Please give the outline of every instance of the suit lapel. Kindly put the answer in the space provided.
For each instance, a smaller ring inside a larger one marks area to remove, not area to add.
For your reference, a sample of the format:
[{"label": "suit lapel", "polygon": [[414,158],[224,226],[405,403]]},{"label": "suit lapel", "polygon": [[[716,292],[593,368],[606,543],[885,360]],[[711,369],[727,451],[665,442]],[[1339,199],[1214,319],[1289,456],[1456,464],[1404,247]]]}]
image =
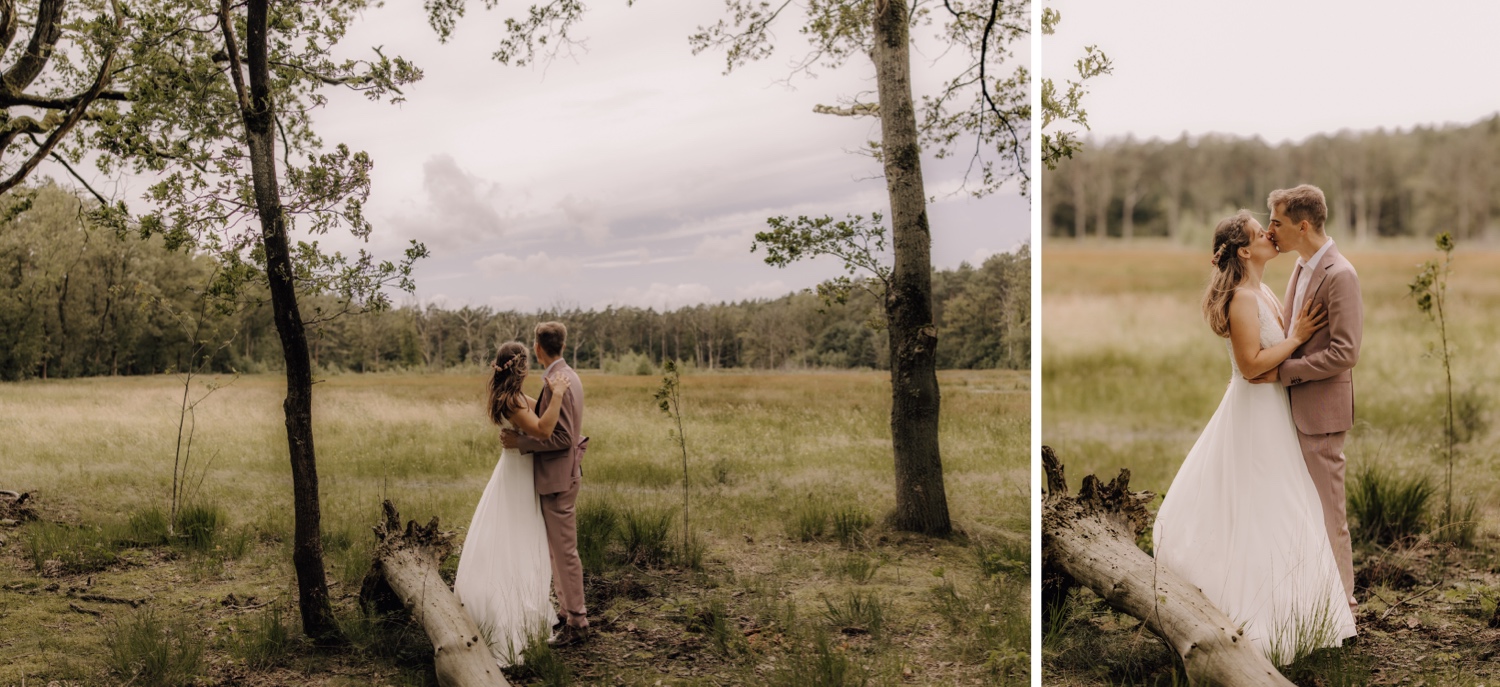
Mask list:
[{"label": "suit lapel", "polygon": [[1323,257],[1312,276],[1304,299],[1304,303],[1308,302],[1315,297],[1331,269],[1340,259],[1336,245],[1332,245]]},{"label": "suit lapel", "polygon": [[1289,329],[1293,307],[1295,301],[1296,285],[1301,273],[1301,265],[1300,263],[1295,267],[1287,287],[1283,300],[1282,314],[1283,334],[1289,334]]}]

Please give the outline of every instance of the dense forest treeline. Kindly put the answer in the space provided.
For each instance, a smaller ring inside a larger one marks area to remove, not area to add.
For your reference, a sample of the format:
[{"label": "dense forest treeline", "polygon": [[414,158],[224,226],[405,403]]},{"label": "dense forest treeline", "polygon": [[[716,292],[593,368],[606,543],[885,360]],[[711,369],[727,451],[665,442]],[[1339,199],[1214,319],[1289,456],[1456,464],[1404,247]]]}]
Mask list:
[{"label": "dense forest treeline", "polygon": [[[282,359],[268,298],[253,292],[226,303],[214,298],[215,261],[189,252],[168,250],[161,237],[122,236],[90,224],[86,206],[73,192],[48,184],[5,197],[0,211],[0,380],[175,372],[193,366],[212,372],[278,370]],[[302,294],[304,318],[309,322],[314,366],[333,371],[435,370],[487,362],[499,342],[528,339],[536,322],[556,318],[569,324],[568,358],[576,367],[648,374],[664,359],[675,358],[700,368],[885,368],[889,360],[885,332],[877,328],[881,310],[873,296],[859,291],[844,305],[826,306],[815,293],[795,293],[776,299],[691,306],[663,312],[632,307],[568,308],[525,313],[481,307],[405,306],[377,312],[345,313],[334,296]],[[1030,363],[1030,251],[1024,246],[1016,252],[991,256],[981,265],[933,272],[933,296],[939,335],[940,368],[1027,368]]]},{"label": "dense forest treeline", "polygon": [[1043,177],[1043,235],[1051,237],[1120,237],[1163,236],[1186,241],[1207,237],[1217,220],[1241,207],[1263,212],[1268,192],[1306,182],[1324,189],[1330,210],[1327,229],[1335,236],[1361,241],[1376,237],[1429,236],[1448,230],[1460,238],[1500,238],[1500,114],[1467,126],[1417,127],[1407,131],[1340,132],[1272,146],[1257,138],[1212,135],[1168,141],[1127,138],[1088,143],[1083,150]]}]

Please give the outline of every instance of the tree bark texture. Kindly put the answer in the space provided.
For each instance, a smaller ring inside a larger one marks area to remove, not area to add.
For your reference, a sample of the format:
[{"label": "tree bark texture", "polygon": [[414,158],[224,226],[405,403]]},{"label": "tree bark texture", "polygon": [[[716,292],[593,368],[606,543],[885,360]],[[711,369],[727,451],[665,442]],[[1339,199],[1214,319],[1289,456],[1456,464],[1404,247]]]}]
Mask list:
[{"label": "tree bark texture", "polygon": [[374,528],[379,541],[373,565],[362,589],[361,601],[379,606],[382,602],[378,597],[381,580],[410,613],[414,621],[422,626],[434,648],[434,665],[439,684],[445,687],[506,687],[508,683],[495,662],[476,625],[439,573],[440,562],[452,549],[452,532],[439,532],[437,517],[422,527],[411,521],[402,529],[399,513],[390,501],[383,502],[384,520]]},{"label": "tree bark texture", "polygon": [[[241,107],[246,130],[256,208],[260,220],[274,320],[282,345],[287,381],[284,411],[292,472],[295,522],[293,560],[298,582],[300,614],[305,632],[316,640],[333,641],[340,636],[329,602],[320,532],[319,486],[315,462],[311,410],[312,376],[307,338],[297,301],[286,223],[276,175],[274,112],[268,61],[268,0],[249,0],[247,10],[246,48],[249,88],[248,99],[240,87]],[[222,11],[230,55],[236,55],[227,4]],[[232,64],[234,79],[239,80],[239,64]]]},{"label": "tree bark texture", "polygon": [[874,12],[872,57],[876,65],[881,123],[884,170],[890,200],[894,265],[886,299],[893,399],[891,420],[897,501],[892,525],[901,530],[944,536],[951,531],[938,439],[940,399],[936,373],[936,335],[931,296],[931,236],[926,210],[915,112],[911,93],[909,59],[908,8],[904,0],[876,0]]},{"label": "tree bark texture", "polygon": [[1182,659],[1191,685],[1293,687],[1275,667],[1197,587],[1155,564],[1154,559],[1135,545],[1136,537],[1150,524],[1152,515],[1144,506],[1154,498],[1154,493],[1129,491],[1130,470],[1122,470],[1119,476],[1106,485],[1092,475],[1084,477],[1077,496],[1068,495],[1062,467],[1051,447],[1043,447],[1043,464],[1048,487],[1042,506],[1044,587],[1050,571],[1054,578],[1059,574],[1094,591],[1112,607],[1143,621],[1147,628],[1165,640]]}]

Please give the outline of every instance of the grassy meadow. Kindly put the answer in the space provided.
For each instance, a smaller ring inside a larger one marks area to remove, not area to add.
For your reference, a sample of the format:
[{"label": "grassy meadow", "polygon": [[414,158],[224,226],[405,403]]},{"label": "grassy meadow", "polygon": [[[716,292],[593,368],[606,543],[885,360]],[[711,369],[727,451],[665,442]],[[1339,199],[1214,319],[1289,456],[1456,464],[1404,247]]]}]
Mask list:
[{"label": "grassy meadow", "polygon": [[[661,378],[582,372],[588,401],[583,430],[591,437],[580,504],[580,536],[596,543],[586,584],[596,636],[582,647],[540,652],[511,676],[516,684],[1026,684],[1029,680],[1029,374],[1003,371],[943,371],[942,443],[950,507],[961,534],[945,541],[900,535],[881,524],[893,504],[889,431],[889,381],[886,373],[688,374],[682,383],[691,490],[691,517],[702,555],[681,551],[681,457],[651,396]],[[291,485],[280,406],[284,382],[274,374],[231,379],[198,407],[192,454],[208,470],[193,500],[211,521],[201,542],[153,540],[153,509],[167,508],[182,382],[171,376],[0,384],[0,488],[35,492],[40,520],[0,529],[0,684],[220,684],[431,685],[430,650],[418,632],[377,622],[361,613],[355,598],[369,564],[381,499],[390,498],[408,519],[438,518],[461,535],[499,454],[498,435],[482,414],[482,375],[334,375],[316,384],[314,414],[328,573],[338,613],[353,647],[321,652],[299,640],[290,557]]]},{"label": "grassy meadow", "polygon": [[[1042,442],[1055,448],[1072,485],[1091,472],[1107,479],[1129,467],[1134,488],[1162,493],[1223,395],[1231,370],[1226,347],[1203,323],[1199,303],[1209,275],[1206,252],[1147,242],[1113,246],[1050,242],[1043,257]],[[1500,463],[1497,459],[1500,364],[1495,343],[1500,333],[1500,252],[1458,248],[1449,289],[1449,337],[1455,352],[1454,377],[1464,438],[1453,474],[1458,499],[1476,504],[1479,526],[1477,547],[1446,547],[1426,536],[1387,547],[1357,546],[1356,571],[1365,570],[1359,646],[1326,654],[1290,671],[1299,684],[1394,684],[1403,678],[1437,680],[1438,684],[1478,684],[1470,678],[1497,672],[1474,646],[1500,640],[1482,625],[1500,592],[1490,561],[1500,517]],[[1430,478],[1437,489],[1429,504],[1442,509],[1443,369],[1440,358],[1428,353],[1437,341],[1437,328],[1418,309],[1407,288],[1422,261],[1442,256],[1428,244],[1376,245],[1368,248],[1340,246],[1359,272],[1365,308],[1364,337],[1355,376],[1356,422],[1346,447],[1350,480],[1372,465],[1399,479]],[[1088,594],[1063,622],[1045,630],[1044,665],[1049,685],[1177,684],[1170,653],[1129,619],[1092,604]],[[1283,255],[1270,263],[1264,281],[1282,294],[1296,259]],[[1407,584],[1368,572],[1391,565],[1410,574]]]}]

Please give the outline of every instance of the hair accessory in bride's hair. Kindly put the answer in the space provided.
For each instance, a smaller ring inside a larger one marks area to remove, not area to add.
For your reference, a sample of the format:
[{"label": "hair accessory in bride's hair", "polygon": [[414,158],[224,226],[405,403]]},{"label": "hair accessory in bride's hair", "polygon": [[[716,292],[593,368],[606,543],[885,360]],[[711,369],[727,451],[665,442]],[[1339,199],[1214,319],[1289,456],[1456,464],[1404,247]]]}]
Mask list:
[{"label": "hair accessory in bride's hair", "polygon": [[504,365],[498,365],[493,362],[491,364],[492,370],[495,372],[502,372],[510,370],[516,366],[517,362],[525,358],[525,355],[514,355]]},{"label": "hair accessory in bride's hair", "polygon": [[1226,242],[1220,244],[1218,248],[1212,256],[1210,264],[1217,269],[1222,269],[1221,259],[1225,249],[1229,244]]}]

